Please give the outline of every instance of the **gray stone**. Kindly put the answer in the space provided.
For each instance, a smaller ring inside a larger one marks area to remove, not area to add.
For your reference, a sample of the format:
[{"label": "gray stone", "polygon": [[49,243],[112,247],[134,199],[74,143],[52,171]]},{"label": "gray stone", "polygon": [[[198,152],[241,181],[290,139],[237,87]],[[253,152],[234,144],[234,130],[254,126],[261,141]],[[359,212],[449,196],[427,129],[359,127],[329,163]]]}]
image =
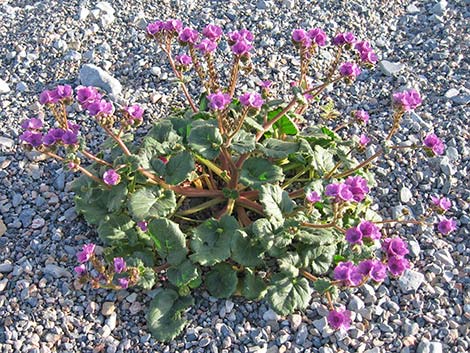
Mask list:
[{"label": "gray stone", "polygon": [[412,193],[410,189],[406,187],[402,187],[400,191],[400,198],[401,202],[406,203],[408,203],[413,197]]},{"label": "gray stone", "polygon": [[424,341],[425,340],[421,341],[417,348],[416,352],[419,353],[442,353],[443,351],[442,343],[438,342],[434,342]]},{"label": "gray stone", "polygon": [[435,254],[436,259],[440,261],[443,265],[453,268],[455,265],[451,255],[447,249],[442,249],[438,251]]},{"label": "gray stone", "polygon": [[334,352],[331,348],[327,347],[322,347],[319,349],[319,353],[334,353]]},{"label": "gray stone", "polygon": [[440,16],[444,15],[445,12],[447,8],[447,1],[445,0],[441,0],[431,8],[431,13],[435,15]]},{"label": "gray stone", "polygon": [[297,330],[301,324],[302,322],[302,316],[298,314],[292,314],[290,317],[291,327],[293,330]]},{"label": "gray stone", "polygon": [[411,240],[408,242],[410,253],[413,257],[419,257],[421,250],[420,246],[418,242],[414,240]]},{"label": "gray stone", "polygon": [[47,274],[52,276],[55,278],[60,278],[65,277],[70,278],[74,276],[70,273],[70,272],[63,268],[57,265],[53,264],[47,264],[43,270],[44,274]]},{"label": "gray stone", "polygon": [[4,80],[0,79],[0,94],[5,94],[10,92],[10,88],[8,84]]},{"label": "gray stone", "polygon": [[317,320],[314,320],[313,322],[313,326],[321,333],[322,333],[324,329],[325,329],[327,325],[327,321],[325,317],[322,318]]},{"label": "gray stone", "polygon": [[398,281],[399,285],[403,292],[416,291],[421,285],[425,279],[423,274],[419,272],[412,270],[407,269],[404,273],[399,279]]},{"label": "gray stone", "polygon": [[122,91],[122,87],[120,83],[117,79],[113,77],[107,72],[95,65],[91,64],[86,64],[81,67],[79,75],[81,83],[86,86],[93,86],[98,87],[108,92],[117,97]]},{"label": "gray stone", "polygon": [[9,263],[5,262],[5,263],[0,264],[0,273],[8,273],[12,271],[13,269],[13,265]]},{"label": "gray stone", "polygon": [[84,21],[89,15],[90,14],[90,10],[84,6],[81,6],[79,10],[78,16],[80,21]]},{"label": "gray stone", "polygon": [[459,90],[455,89],[456,88],[452,88],[448,90],[444,95],[446,98],[450,99],[454,97],[459,95]]},{"label": "gray stone", "polygon": [[232,310],[234,306],[234,303],[230,300],[226,300],[225,303],[225,307],[226,313],[230,313]]},{"label": "gray stone", "polygon": [[116,326],[117,320],[117,314],[114,312],[107,318],[106,323],[110,329],[112,332]]},{"label": "gray stone", "polygon": [[284,0],[283,2],[283,6],[287,8],[288,9],[294,9],[295,7],[295,0]]},{"label": "gray stone", "polygon": [[256,5],[256,8],[261,10],[265,10],[271,6],[271,5],[270,1],[263,0],[259,0]]},{"label": "gray stone", "polygon": [[449,147],[447,147],[445,153],[448,158],[452,161],[456,161],[459,159],[460,155],[458,151],[455,147],[451,146]]},{"label": "gray stone", "polygon": [[15,145],[15,141],[13,139],[2,136],[0,136],[0,146],[7,147],[5,148],[11,149]]},{"label": "gray stone", "polygon": [[19,219],[25,229],[31,225],[34,213],[34,211],[30,209],[24,209],[21,213],[20,212]]},{"label": "gray stone", "polygon": [[308,336],[308,331],[307,326],[306,324],[302,324],[299,328],[297,334],[296,333],[295,343],[301,346],[304,344]]},{"label": "gray stone", "polygon": [[268,309],[263,315],[263,320],[268,321],[276,321],[280,319],[280,317],[276,312],[271,309]]},{"label": "gray stone", "polygon": [[3,220],[0,219],[0,237],[4,235],[6,233],[7,229],[6,225],[4,224]]},{"label": "gray stone", "polygon": [[405,65],[400,63],[395,63],[385,60],[381,60],[383,61],[380,61],[379,65],[383,73],[388,76],[393,76],[393,75],[397,74],[405,68]]},{"label": "gray stone", "polygon": [[452,98],[452,102],[459,105],[466,105],[470,103],[470,95],[460,95]]},{"label": "gray stone", "polygon": [[355,295],[353,295],[352,294],[351,299],[348,305],[348,309],[356,312],[363,308],[364,308],[365,305],[362,299]]},{"label": "gray stone", "polygon": [[420,12],[420,9],[413,4],[409,4],[411,5],[408,5],[406,9],[407,13],[412,14],[416,14]]},{"label": "gray stone", "polygon": [[17,82],[16,89],[16,90],[20,92],[24,92],[28,91],[28,87],[26,83],[22,81],[18,83]]},{"label": "gray stone", "polygon": [[440,168],[442,172],[448,176],[451,176],[455,174],[456,172],[455,168],[450,162],[449,158],[446,156],[445,156],[441,158],[440,163]]}]

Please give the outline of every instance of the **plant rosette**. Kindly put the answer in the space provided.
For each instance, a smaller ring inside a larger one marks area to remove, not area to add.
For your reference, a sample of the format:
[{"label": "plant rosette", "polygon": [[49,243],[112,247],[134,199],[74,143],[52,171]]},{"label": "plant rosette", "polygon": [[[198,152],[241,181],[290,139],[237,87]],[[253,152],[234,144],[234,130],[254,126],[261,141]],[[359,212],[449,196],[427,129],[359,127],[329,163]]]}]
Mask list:
[{"label": "plant rosette", "polygon": [[[371,166],[378,157],[408,149],[422,150],[431,155],[443,154],[444,145],[435,134],[428,134],[421,146],[392,146],[393,135],[399,130],[402,116],[422,104],[418,91],[410,90],[393,94],[393,121],[385,142],[371,157],[364,158],[364,147],[371,141],[364,133],[360,138],[349,136],[344,130],[354,124],[364,128],[370,118],[366,110],[353,112],[349,121],[343,119],[335,129],[319,124],[321,119],[330,124],[338,115],[331,100],[321,106],[324,113],[319,119],[307,116],[315,125],[301,129],[309,107],[327,99],[323,92],[327,86],[352,83],[363,69],[371,69],[378,59],[367,41],[358,41],[352,33],[339,33],[331,40],[337,54],[325,71],[324,79],[315,85],[309,78],[311,61],[327,42],[326,34],[319,28],[293,31],[292,40],[300,55],[300,79],[292,84],[292,99],[286,102],[272,98],[271,81],[262,81],[258,92],[236,92],[237,82],[252,69],[253,34],[245,29],[224,34],[220,27],[208,25],[200,33],[176,20],[152,22],[147,28],[148,36],[167,57],[189,108],[156,121],[143,138],[136,141],[133,131],[144,122],[145,111],[137,104],[117,108],[96,87],[72,87],[65,85],[41,93],[40,102],[54,115],[55,123],[33,118],[24,121],[21,138],[26,148],[34,149],[62,162],[73,172],[83,173],[74,182],[76,208],[90,225],[94,225],[105,248],[103,259],[96,256],[94,244],[85,245],[77,255],[79,265],[74,269],[80,281],[98,288],[120,289],[138,286],[147,289],[158,288],[148,312],[148,328],[158,341],[167,341],[179,334],[186,324],[184,313],[193,304],[192,289],[202,286],[214,297],[242,296],[250,300],[266,300],[277,313],[284,315],[306,308],[316,291],[331,309],[327,319],[332,328],[346,330],[351,325],[350,312],[335,304],[340,290],[357,287],[367,282],[380,283],[388,276],[397,277],[410,267],[407,243],[388,228],[398,223],[426,225],[433,211],[440,212],[439,232],[445,235],[457,229],[455,221],[442,215],[453,206],[447,198],[433,197],[429,212],[420,220],[407,219],[385,220],[376,212],[370,190],[377,184]],[[99,151],[90,150],[79,126],[73,122],[74,114],[91,115],[107,136]],[[227,72],[217,72],[216,56],[222,38],[226,38],[233,61]],[[204,90],[198,99],[194,99],[185,83],[196,76]],[[68,108],[74,101],[83,109],[79,114]],[[221,78],[228,76],[225,86]],[[174,56],[175,47],[181,50]]]}]

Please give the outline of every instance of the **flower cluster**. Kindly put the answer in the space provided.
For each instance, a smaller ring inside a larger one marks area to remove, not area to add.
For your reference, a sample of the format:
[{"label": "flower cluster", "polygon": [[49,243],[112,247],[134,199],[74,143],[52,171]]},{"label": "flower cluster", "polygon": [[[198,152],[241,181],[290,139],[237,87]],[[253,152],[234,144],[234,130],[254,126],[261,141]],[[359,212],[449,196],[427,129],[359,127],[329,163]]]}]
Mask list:
[{"label": "flower cluster", "polygon": [[223,111],[231,102],[231,98],[229,94],[225,93],[223,93],[219,91],[220,92],[213,93],[207,96],[209,108],[215,111]]},{"label": "flower cluster", "polygon": [[303,29],[297,29],[293,30],[292,35],[292,40],[295,45],[299,45],[304,48],[309,48],[316,45],[321,46],[326,46],[327,37],[325,33],[322,29],[318,28],[314,28],[307,31]]},{"label": "flower cluster", "polygon": [[423,142],[426,150],[432,155],[440,155],[444,154],[445,146],[441,139],[438,138],[434,133],[430,133],[424,138]]},{"label": "flower cluster", "polygon": [[357,64],[349,62],[346,62],[341,65],[339,69],[341,76],[353,79],[360,75],[361,71],[361,70]]},{"label": "flower cluster", "polygon": [[385,264],[378,260],[364,260],[356,266],[351,261],[343,262],[339,262],[335,268],[333,273],[335,280],[340,281],[344,286],[353,287],[358,286],[369,278],[376,282],[381,282],[385,279],[386,275],[386,270],[387,268]]},{"label": "flower cluster", "polygon": [[242,105],[249,108],[260,109],[264,103],[264,101],[259,93],[246,92],[239,97],[239,100]]},{"label": "flower cluster", "polygon": [[451,208],[452,204],[450,200],[445,197],[441,197],[431,196],[431,200],[432,200],[431,204],[433,209],[440,213],[439,217],[439,221],[437,227],[439,232],[445,235],[449,234],[457,229],[457,224],[455,220],[451,218],[447,218],[442,215]]},{"label": "flower cluster", "polygon": [[403,111],[411,111],[417,108],[422,103],[422,99],[419,93],[415,89],[411,89],[402,92],[398,92],[393,94],[393,102],[395,106],[399,109]]},{"label": "flower cluster", "polygon": [[380,229],[372,222],[368,221],[362,221],[355,227],[349,228],[346,232],[346,239],[349,243],[354,244],[362,244],[364,238],[372,241],[380,239],[381,237]]},{"label": "flower cluster", "polygon": [[241,29],[241,30],[228,33],[227,36],[228,42],[234,55],[243,58],[247,58],[250,52],[253,48],[252,43],[254,39],[253,34],[249,30],[245,29]]},{"label": "flower cluster", "polygon": [[41,93],[39,99],[40,104],[44,105],[49,104],[54,104],[60,102],[66,103],[71,98],[72,94],[72,89],[70,85],[58,85],[55,89],[51,90],[46,90]]},{"label": "flower cluster", "polygon": [[91,116],[99,117],[112,115],[114,111],[114,107],[112,103],[102,99],[102,95],[98,92],[96,88],[91,86],[79,86],[76,90],[76,96],[77,100],[83,109],[86,109]]},{"label": "flower cluster", "polygon": [[38,147],[42,145],[50,147],[57,144],[62,144],[66,146],[75,146],[78,142],[79,126],[69,121],[67,123],[67,129],[57,128],[52,128],[43,135],[42,131],[43,124],[41,120],[36,118],[31,118],[22,122],[21,127],[26,130],[20,136],[20,140],[34,147]]},{"label": "flower cluster", "polygon": [[382,247],[387,256],[387,265],[388,269],[392,275],[397,276],[401,275],[404,271],[410,267],[409,262],[404,256],[409,253],[407,245],[401,238],[396,237],[394,238],[388,238],[383,240]]},{"label": "flower cluster", "polygon": [[172,34],[178,33],[181,31],[182,27],[182,22],[179,20],[174,19],[170,19],[166,21],[156,21],[147,25],[147,34],[151,36],[154,36],[160,33],[165,32]]},{"label": "flower cluster", "polygon": [[21,127],[26,130],[20,136],[20,140],[34,147],[38,147],[38,146],[42,145],[42,141],[43,137],[41,132],[40,132],[43,126],[43,122],[37,118],[32,118],[26,120],[22,122]]},{"label": "flower cluster", "polygon": [[327,185],[325,189],[325,193],[327,196],[334,197],[336,202],[346,201],[350,201],[361,202],[369,191],[367,184],[367,180],[360,176],[351,176],[346,179],[344,183],[334,183]]},{"label": "flower cluster", "polygon": [[365,41],[358,41],[354,46],[354,48],[358,51],[359,55],[360,58],[363,63],[367,65],[372,65],[377,63],[378,59],[369,42]]},{"label": "flower cluster", "polygon": [[352,112],[352,116],[357,120],[362,123],[366,125],[370,118],[370,117],[367,111],[363,110],[357,110]]},{"label": "flower cluster", "polygon": [[108,169],[103,175],[103,180],[105,184],[112,186],[119,184],[121,177],[114,169]]},{"label": "flower cluster", "polygon": [[335,36],[332,41],[333,44],[337,46],[350,45],[354,44],[356,42],[356,38],[354,34],[350,32],[343,32],[345,33],[340,33]]}]

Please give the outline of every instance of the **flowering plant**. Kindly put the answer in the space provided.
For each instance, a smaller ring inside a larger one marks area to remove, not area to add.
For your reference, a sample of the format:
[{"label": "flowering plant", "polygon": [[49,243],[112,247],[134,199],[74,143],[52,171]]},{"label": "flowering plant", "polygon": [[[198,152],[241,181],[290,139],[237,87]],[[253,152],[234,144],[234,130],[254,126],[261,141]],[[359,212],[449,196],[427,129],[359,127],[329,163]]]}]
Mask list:
[{"label": "flowering plant", "polygon": [[[92,286],[118,289],[139,286],[148,289],[159,286],[148,315],[149,329],[158,340],[170,340],[185,326],[184,311],[192,304],[191,290],[202,285],[215,297],[224,298],[237,294],[251,300],[264,298],[276,312],[286,314],[306,308],[314,291],[324,297],[330,308],[328,323],[339,330],[350,327],[350,312],[334,305],[339,289],[356,287],[368,282],[381,283],[387,275],[400,276],[409,267],[407,243],[397,236],[385,236],[384,227],[398,223],[423,224],[425,220],[384,220],[374,211],[370,190],[376,185],[370,165],[380,156],[405,149],[422,147],[430,154],[442,154],[445,145],[433,134],[427,135],[422,146],[394,146],[392,140],[405,113],[418,107],[422,101],[418,91],[408,90],[393,95],[393,123],[383,145],[367,159],[363,154],[370,137],[350,138],[344,133],[349,124],[367,124],[371,116],[364,110],[352,112],[352,120],[332,129],[309,117],[315,124],[301,130],[309,106],[321,100],[323,90],[338,82],[352,83],[363,69],[371,69],[378,59],[369,43],[357,40],[352,33],[339,33],[331,40],[337,54],[321,81],[316,83],[309,78],[309,69],[314,56],[329,40],[320,28],[293,30],[292,40],[300,55],[300,76],[292,85],[292,98],[289,102],[273,99],[269,81],[261,82],[259,91],[237,92],[237,80],[252,69],[253,34],[245,29],[225,34],[233,59],[229,72],[217,72],[216,54],[224,34],[219,26],[208,25],[200,33],[175,19],[148,24],[147,35],[166,54],[189,108],[155,122],[142,141],[134,141],[133,130],[143,123],[145,113],[138,104],[117,108],[96,87],[76,87],[74,97],[72,88],[66,85],[41,93],[40,100],[55,115],[56,125],[44,131],[45,124],[37,118],[25,120],[21,137],[25,145],[64,162],[71,171],[83,173],[74,183],[76,208],[97,231],[106,248],[104,261],[97,257],[94,244],[85,245],[77,257],[80,264],[75,270],[83,283],[89,282]],[[108,136],[99,152],[90,151],[78,125],[72,122],[68,106],[74,102],[83,109],[81,113],[91,115]],[[187,85],[189,73],[195,73],[204,90],[197,103]],[[446,235],[456,228],[455,221],[442,217],[437,230]],[[442,214],[451,206],[449,200],[437,197],[432,199],[432,207]],[[175,45],[185,50],[174,55]],[[333,115],[333,108],[329,105],[327,117]],[[227,75],[229,81],[224,85],[221,79]]]}]

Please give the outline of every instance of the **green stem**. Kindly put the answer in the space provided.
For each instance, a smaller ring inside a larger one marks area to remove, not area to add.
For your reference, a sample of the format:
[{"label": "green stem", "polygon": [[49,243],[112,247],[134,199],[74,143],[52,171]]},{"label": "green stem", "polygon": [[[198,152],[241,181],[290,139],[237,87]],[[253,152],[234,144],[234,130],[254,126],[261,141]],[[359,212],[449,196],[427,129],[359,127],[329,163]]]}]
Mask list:
[{"label": "green stem", "polygon": [[237,204],[253,211],[263,216],[265,216],[264,211],[262,205],[259,204],[242,196],[239,196],[236,201]]},{"label": "green stem", "polygon": [[194,156],[196,160],[202,164],[203,164],[221,178],[224,182],[228,183],[231,179],[227,172],[221,169],[211,161],[204,158],[199,155],[195,154]]},{"label": "green stem", "polygon": [[295,182],[304,174],[310,169],[308,168],[304,168],[298,173],[287,181],[282,187],[282,189],[285,189],[293,183]]},{"label": "green stem", "polygon": [[383,154],[383,150],[379,150],[379,151],[358,165],[352,168],[345,172],[334,175],[333,174],[333,178],[342,178],[351,175],[358,170],[366,166],[375,160],[375,159]]},{"label": "green stem", "polygon": [[216,198],[200,204],[189,209],[183,210],[176,213],[175,215],[181,216],[185,216],[197,213],[211,207],[216,205],[224,201],[224,198]]}]

